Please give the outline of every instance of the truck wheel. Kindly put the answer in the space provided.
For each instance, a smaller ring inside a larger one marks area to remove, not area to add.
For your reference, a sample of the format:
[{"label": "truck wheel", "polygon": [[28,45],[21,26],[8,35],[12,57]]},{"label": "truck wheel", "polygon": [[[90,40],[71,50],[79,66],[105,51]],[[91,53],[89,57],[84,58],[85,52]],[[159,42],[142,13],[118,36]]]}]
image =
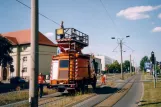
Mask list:
[{"label": "truck wheel", "polygon": [[81,86],[80,82],[76,82],[76,88],[75,88],[77,92],[80,92],[81,90]]},{"label": "truck wheel", "polygon": [[84,94],[85,88],[85,81],[83,79],[81,85],[81,90],[82,94]]},{"label": "truck wheel", "polygon": [[85,91],[88,92],[88,85],[85,85]]},{"label": "truck wheel", "polygon": [[92,85],[93,90],[97,89],[96,88],[96,83],[97,79],[95,77],[94,80],[93,80],[91,85]]},{"label": "truck wheel", "polygon": [[67,90],[70,95],[75,95],[75,90],[73,89],[69,89],[71,90]]},{"label": "truck wheel", "polygon": [[61,88],[58,88],[58,92],[64,92],[65,89]]},{"label": "truck wheel", "polygon": [[96,82],[93,82],[92,85],[93,90],[97,89],[96,88]]}]

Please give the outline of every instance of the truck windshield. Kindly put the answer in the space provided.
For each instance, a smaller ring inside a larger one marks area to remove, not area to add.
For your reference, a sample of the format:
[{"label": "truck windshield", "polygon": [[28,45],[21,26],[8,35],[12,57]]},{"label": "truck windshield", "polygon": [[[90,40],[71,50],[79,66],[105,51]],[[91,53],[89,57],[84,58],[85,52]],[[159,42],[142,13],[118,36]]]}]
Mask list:
[{"label": "truck windshield", "polygon": [[60,68],[68,68],[69,62],[69,60],[60,60]]}]

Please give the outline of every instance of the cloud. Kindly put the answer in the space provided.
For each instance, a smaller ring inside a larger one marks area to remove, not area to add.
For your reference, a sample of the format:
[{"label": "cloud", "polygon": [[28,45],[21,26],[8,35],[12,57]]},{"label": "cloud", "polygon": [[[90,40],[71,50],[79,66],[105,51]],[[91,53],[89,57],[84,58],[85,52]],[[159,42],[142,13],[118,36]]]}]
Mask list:
[{"label": "cloud", "polygon": [[123,17],[129,20],[135,20],[149,18],[151,17],[145,12],[148,12],[159,9],[160,7],[161,9],[161,5],[157,5],[159,6],[140,6],[130,7],[126,9],[122,10],[116,14],[116,16],[121,17]]},{"label": "cloud", "polygon": [[160,18],[161,20],[161,12],[158,16],[158,18]]},{"label": "cloud", "polygon": [[45,33],[46,38],[47,37],[51,37],[55,35],[51,32],[47,32],[49,33]]},{"label": "cloud", "polygon": [[156,27],[151,31],[154,32],[161,32],[161,27]]}]

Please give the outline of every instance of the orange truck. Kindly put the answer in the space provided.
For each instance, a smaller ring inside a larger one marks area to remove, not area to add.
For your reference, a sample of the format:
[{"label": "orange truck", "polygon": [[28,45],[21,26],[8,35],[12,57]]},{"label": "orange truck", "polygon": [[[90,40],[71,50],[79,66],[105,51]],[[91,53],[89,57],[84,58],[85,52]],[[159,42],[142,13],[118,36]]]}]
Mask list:
[{"label": "orange truck", "polygon": [[48,87],[48,88],[52,88],[56,89],[60,92],[62,92],[66,90],[69,92],[72,91],[80,91],[84,92],[84,91],[90,84],[95,90],[97,78],[96,77],[97,71],[95,65],[95,60],[93,55],[85,54],[84,54],[80,51],[85,47],[87,47],[89,43],[88,36],[88,35],[81,32],[73,28],[62,28],[60,29],[56,29],[56,40],[61,51],[59,54],[52,57],[51,69],[50,76],[50,83]]}]

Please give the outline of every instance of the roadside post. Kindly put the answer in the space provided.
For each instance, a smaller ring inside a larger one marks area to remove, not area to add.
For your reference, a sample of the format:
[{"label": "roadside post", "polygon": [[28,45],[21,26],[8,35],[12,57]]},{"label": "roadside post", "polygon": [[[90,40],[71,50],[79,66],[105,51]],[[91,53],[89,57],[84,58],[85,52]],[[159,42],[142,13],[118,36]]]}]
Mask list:
[{"label": "roadside post", "polygon": [[156,61],[155,68],[156,74],[155,72],[156,82],[158,81],[157,68],[159,67],[157,67],[159,63],[160,62]]},{"label": "roadside post", "polygon": [[154,88],[156,88],[156,60],[153,50],[151,53],[151,59],[153,66],[153,71],[154,83]]},{"label": "roadside post", "polygon": [[130,55],[130,74],[132,77],[132,73],[131,62],[131,53]]}]

